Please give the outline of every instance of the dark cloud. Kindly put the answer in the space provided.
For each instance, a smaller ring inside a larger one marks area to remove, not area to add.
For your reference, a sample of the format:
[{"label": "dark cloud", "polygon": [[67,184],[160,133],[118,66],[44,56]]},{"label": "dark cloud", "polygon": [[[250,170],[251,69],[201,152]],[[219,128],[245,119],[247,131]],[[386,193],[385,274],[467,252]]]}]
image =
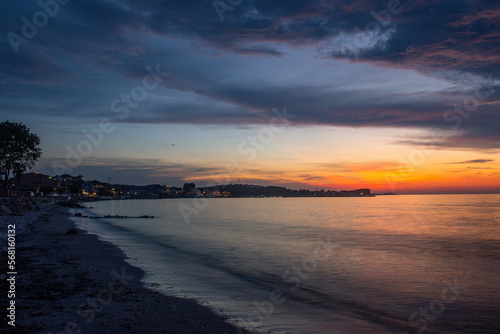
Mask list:
[{"label": "dark cloud", "polygon": [[473,131],[467,132],[457,135],[447,135],[439,129],[434,129],[435,133],[439,135],[434,137],[432,136],[426,139],[410,139],[398,141],[397,143],[407,145],[412,145],[426,150],[439,149],[473,150],[474,151],[479,150],[492,153],[497,152],[500,148],[500,136],[498,133],[489,135],[483,134],[478,134]]},{"label": "dark cloud", "polygon": [[492,159],[473,159],[475,160],[471,160],[465,161],[457,162],[447,163],[450,164],[482,164],[491,162],[495,161]]},{"label": "dark cloud", "polygon": [[251,55],[259,55],[257,54],[264,55],[278,56],[283,56],[283,53],[277,50],[263,46],[259,45],[255,45],[257,46],[240,47],[233,50],[235,53]]},{"label": "dark cloud", "polygon": [[477,73],[483,75],[498,73],[500,43],[498,31],[498,18],[500,11],[500,6],[494,2],[466,1],[419,1],[408,4],[402,0],[405,9],[400,13],[391,17],[391,23],[386,27],[393,27],[395,31],[394,35],[388,40],[384,49],[361,50],[358,59],[365,61],[378,61],[424,71],[440,71],[448,69]]},{"label": "dark cloud", "polygon": [[46,85],[55,83],[64,85],[72,83],[75,78],[75,74],[61,66],[53,63],[41,52],[37,52],[36,48],[30,53],[22,53],[18,55],[9,52],[5,53],[5,50],[0,51],[0,81],[4,84],[31,84]]},{"label": "dark cloud", "polygon": [[[242,52],[259,54],[280,55],[279,51],[255,45],[260,42],[282,42],[294,45],[306,45],[317,42],[330,41],[333,49],[330,54],[334,57],[344,57],[340,43],[358,44],[364,34],[373,34],[368,38],[376,39],[389,30],[393,31],[387,40],[379,40],[384,44],[373,43],[360,46],[357,59],[365,61],[378,61],[420,69],[447,68],[484,73],[498,70],[500,45],[497,23],[500,15],[500,5],[492,2],[472,1],[401,1],[401,7],[390,15],[385,3],[373,0],[359,1],[276,1],[246,0],[232,10],[225,12],[221,21],[211,1],[190,0],[157,2],[153,1],[126,0],[113,2],[90,0],[61,6],[61,13],[51,19],[31,43],[38,44],[69,54],[90,58],[97,62],[120,63],[120,55],[137,55],[144,52],[143,41],[147,41],[152,34],[170,38],[191,38],[238,53]],[[18,32],[22,22],[9,20],[10,27],[3,25],[3,29],[10,29]],[[37,8],[32,3],[25,11],[15,10],[29,16]],[[337,39],[344,33],[352,39],[347,41]],[[8,46],[8,42],[4,41],[2,46]],[[4,11],[2,16],[11,15]]]}]

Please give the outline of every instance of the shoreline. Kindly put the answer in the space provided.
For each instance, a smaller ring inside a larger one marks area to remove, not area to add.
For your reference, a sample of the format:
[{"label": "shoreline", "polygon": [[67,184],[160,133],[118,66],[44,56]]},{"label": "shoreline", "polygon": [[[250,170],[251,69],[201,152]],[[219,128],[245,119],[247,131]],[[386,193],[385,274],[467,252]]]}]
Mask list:
[{"label": "shoreline", "polygon": [[[2,332],[73,333],[227,333],[250,333],[227,322],[227,318],[217,314],[210,308],[199,304],[196,300],[163,295],[145,287],[141,280],[145,273],[140,268],[134,267],[127,262],[124,253],[116,246],[108,242],[99,240],[98,236],[77,228],[75,222],[69,218],[69,208],[53,207],[31,225],[31,232],[16,236],[16,264],[17,268],[15,302],[16,310],[15,327],[8,325],[7,311],[3,307]],[[0,290],[6,292],[10,289],[6,278],[0,280]],[[7,293],[3,293],[0,299],[2,305],[8,305]],[[1,259],[2,263],[7,263],[6,253],[2,253]]]}]

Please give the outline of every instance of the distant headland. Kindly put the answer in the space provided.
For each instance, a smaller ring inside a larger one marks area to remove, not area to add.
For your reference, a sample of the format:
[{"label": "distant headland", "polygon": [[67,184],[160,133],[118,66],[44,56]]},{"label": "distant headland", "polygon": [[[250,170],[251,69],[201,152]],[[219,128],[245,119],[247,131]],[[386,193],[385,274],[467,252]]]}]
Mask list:
[{"label": "distant headland", "polygon": [[72,176],[68,174],[52,176],[39,173],[25,173],[19,179],[15,178],[9,180],[10,190],[15,193],[36,196],[69,196],[93,199],[117,199],[140,198],[175,198],[208,197],[220,198],[235,197],[373,197],[370,189],[342,190],[338,191],[330,190],[289,189],[281,186],[266,186],[246,184],[224,184],[198,187],[193,183],[186,183],[181,187],[154,184],[139,186],[135,185],[117,184],[108,183],[95,180],[84,180],[82,175]]}]

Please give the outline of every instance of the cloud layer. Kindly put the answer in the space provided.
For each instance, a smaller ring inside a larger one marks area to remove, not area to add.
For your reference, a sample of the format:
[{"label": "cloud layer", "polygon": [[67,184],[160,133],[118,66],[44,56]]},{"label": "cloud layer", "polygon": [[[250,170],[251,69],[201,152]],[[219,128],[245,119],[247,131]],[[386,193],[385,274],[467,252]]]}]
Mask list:
[{"label": "cloud layer", "polygon": [[[239,5],[216,9],[213,1],[191,0],[158,2],[133,0],[107,1],[87,0],[50,7],[54,15],[30,37],[26,37],[26,20],[32,24],[43,10],[36,0],[10,4],[0,15],[0,78],[3,88],[0,98],[0,112],[6,119],[14,110],[29,117],[42,113],[50,117],[86,120],[117,116],[110,110],[112,102],[141,82],[146,72],[144,67],[158,64],[170,76],[121,122],[137,124],[209,124],[230,125],[267,124],[274,116],[271,109],[286,106],[296,126],[331,125],[354,127],[402,127],[460,131],[452,138],[438,143],[444,147],[475,149],[495,149],[500,147],[499,87],[500,45],[498,26],[500,6],[490,1],[399,1],[386,3],[372,0],[354,1],[281,1],[243,0]],[[13,39],[13,33],[24,41]]]}]

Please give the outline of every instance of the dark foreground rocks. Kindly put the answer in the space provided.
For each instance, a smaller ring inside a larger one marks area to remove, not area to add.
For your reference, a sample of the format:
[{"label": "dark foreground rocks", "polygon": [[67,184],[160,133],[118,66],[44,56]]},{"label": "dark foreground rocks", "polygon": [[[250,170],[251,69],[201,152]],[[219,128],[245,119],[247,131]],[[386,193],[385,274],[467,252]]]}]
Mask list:
[{"label": "dark foreground rocks", "polygon": [[24,213],[32,211],[39,211],[40,207],[39,203],[31,197],[11,197],[9,198],[0,198],[0,216],[13,215],[21,215]]},{"label": "dark foreground rocks", "polygon": [[57,202],[56,204],[60,206],[72,208],[85,208],[85,206],[81,205],[78,200],[77,200],[73,198],[69,198],[69,199],[62,200]]}]

